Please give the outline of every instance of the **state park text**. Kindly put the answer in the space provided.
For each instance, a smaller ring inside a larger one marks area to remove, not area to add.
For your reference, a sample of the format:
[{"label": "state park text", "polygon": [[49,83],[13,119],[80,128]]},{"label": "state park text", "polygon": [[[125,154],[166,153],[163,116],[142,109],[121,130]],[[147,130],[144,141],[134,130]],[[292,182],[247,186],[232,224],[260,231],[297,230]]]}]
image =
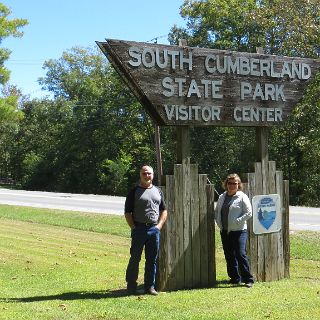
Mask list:
[{"label": "state park text", "polygon": [[[305,82],[311,78],[312,70],[309,64],[300,60],[290,60],[278,59],[274,57],[260,59],[259,57],[253,56],[231,55],[227,52],[211,53],[203,54],[195,61],[192,50],[172,49],[153,47],[146,47],[130,46],[127,52],[129,57],[128,64],[130,68],[158,69],[163,76],[157,86],[160,90],[160,95],[162,96],[164,113],[168,121],[218,122],[223,120],[221,116],[224,108],[228,107],[232,109],[231,116],[234,122],[283,122],[283,108],[287,100],[287,95],[292,95],[292,88],[286,88],[286,83]],[[165,103],[166,99],[170,100],[175,97],[176,101],[183,101],[183,103]],[[225,106],[227,100],[230,104]]]}]

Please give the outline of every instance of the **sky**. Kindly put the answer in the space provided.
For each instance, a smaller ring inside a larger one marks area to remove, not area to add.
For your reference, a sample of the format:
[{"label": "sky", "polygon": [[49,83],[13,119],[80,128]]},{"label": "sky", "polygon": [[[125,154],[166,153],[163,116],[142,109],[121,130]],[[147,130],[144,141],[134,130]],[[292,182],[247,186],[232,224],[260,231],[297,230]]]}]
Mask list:
[{"label": "sky", "polygon": [[180,7],[184,0],[163,0],[159,1],[149,0],[26,0],[5,0],[0,1],[12,11],[8,19],[20,18],[27,19],[29,24],[21,29],[24,33],[22,38],[9,37],[2,41],[1,46],[12,51],[10,58],[4,65],[11,71],[10,83],[21,89],[23,94],[28,95],[32,98],[41,98],[50,93],[42,90],[37,81],[39,77],[44,76],[46,71],[42,68],[44,62],[50,59],[59,59],[64,51],[68,50],[75,46],[90,47],[96,46],[95,41],[103,41],[107,38],[143,42],[147,42],[158,37],[158,43],[167,43],[167,35],[175,24],[180,27],[185,25],[185,21],[180,15]]}]

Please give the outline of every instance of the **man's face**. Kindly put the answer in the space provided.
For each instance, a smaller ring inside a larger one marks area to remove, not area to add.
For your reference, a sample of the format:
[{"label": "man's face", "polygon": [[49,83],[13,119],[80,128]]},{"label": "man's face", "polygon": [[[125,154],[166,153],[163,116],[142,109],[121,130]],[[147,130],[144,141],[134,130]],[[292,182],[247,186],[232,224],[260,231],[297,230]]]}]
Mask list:
[{"label": "man's face", "polygon": [[140,172],[140,177],[141,183],[143,183],[145,185],[150,185],[152,182],[154,174],[152,168],[148,166],[143,166]]}]

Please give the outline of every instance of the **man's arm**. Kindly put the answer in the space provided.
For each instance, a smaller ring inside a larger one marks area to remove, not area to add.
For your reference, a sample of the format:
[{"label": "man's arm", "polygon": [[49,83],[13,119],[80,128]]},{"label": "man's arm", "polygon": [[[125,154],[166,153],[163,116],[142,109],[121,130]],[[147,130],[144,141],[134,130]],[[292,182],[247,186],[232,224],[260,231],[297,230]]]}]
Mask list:
[{"label": "man's arm", "polygon": [[135,226],[134,222],[131,211],[130,213],[125,213],[125,216],[127,223],[132,230]]},{"label": "man's arm", "polygon": [[157,226],[158,229],[161,230],[167,218],[167,214],[168,214],[166,209],[160,212],[159,220]]}]

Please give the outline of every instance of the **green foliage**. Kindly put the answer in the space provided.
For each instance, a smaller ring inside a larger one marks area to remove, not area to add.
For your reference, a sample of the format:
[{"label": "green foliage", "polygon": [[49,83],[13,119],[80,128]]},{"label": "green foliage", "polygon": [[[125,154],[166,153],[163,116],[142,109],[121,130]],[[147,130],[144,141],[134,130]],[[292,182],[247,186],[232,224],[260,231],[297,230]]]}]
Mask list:
[{"label": "green foliage", "polygon": [[[16,37],[20,37],[24,34],[20,29],[28,23],[26,19],[13,19],[11,20],[7,18],[11,13],[10,9],[0,2],[0,44],[2,40],[10,36]],[[9,79],[10,72],[4,65],[5,61],[9,58],[10,52],[9,50],[4,48],[0,48],[0,84],[5,84]]]},{"label": "green foliage", "polygon": [[211,128],[194,128],[192,131],[192,158],[197,160],[200,173],[204,173],[208,174],[210,181],[214,184],[217,189],[220,189],[221,183],[224,179],[226,175],[237,171],[240,175],[248,172],[252,169],[255,158],[254,142],[255,134],[254,129],[213,127]]},{"label": "green foliage", "polygon": [[317,190],[320,168],[317,160],[320,155],[320,133],[318,124],[320,117],[320,72],[308,88],[304,97],[300,104],[294,109],[289,122],[285,127],[273,129],[271,133],[271,148],[270,152],[273,158],[283,170],[290,183],[290,203],[293,205],[301,204],[316,207],[320,205],[320,199]]},{"label": "green foliage", "polygon": [[45,62],[43,67],[47,72],[45,77],[41,77],[39,80],[40,85],[45,89],[53,93],[56,98],[61,97],[71,101],[84,101],[88,104],[96,99],[100,99],[109,84],[109,80],[106,75],[110,72],[109,67],[105,60],[105,58],[101,53],[96,50],[82,47],[73,47],[72,49],[62,53],[62,57],[57,60],[52,59]]},{"label": "green foliage", "polygon": [[132,157],[129,155],[127,155],[123,152],[121,152],[115,161],[107,159],[101,163],[101,170],[100,181],[104,189],[106,194],[115,195],[127,195],[128,180],[127,175],[130,170],[132,162]]},{"label": "green foliage", "polygon": [[[40,83],[56,97],[54,101],[46,100],[34,100],[24,103],[22,110],[25,116],[17,136],[19,149],[17,153],[16,162],[20,164],[16,171],[17,179],[23,182],[23,188],[54,191],[85,193],[96,193],[125,194],[127,190],[136,179],[136,169],[142,161],[151,162],[154,156],[153,149],[153,129],[147,116],[141,106],[108,63],[105,56],[93,49],[76,47],[64,53],[60,59],[47,61],[44,66],[47,71],[46,76],[40,79]],[[37,160],[31,174],[24,164],[29,163],[30,157]]]},{"label": "green foliage", "polygon": [[320,206],[320,198],[316,190],[318,186],[318,182],[320,177],[320,167],[318,161],[320,154],[320,130],[319,126],[320,114],[320,72],[309,87],[303,100],[294,111],[292,117],[290,124],[290,131],[291,147],[292,151],[290,155],[290,162],[294,164],[291,169],[291,175],[293,186],[297,189],[296,193],[298,197],[297,202],[312,206]]},{"label": "green foliage", "polygon": [[23,117],[23,113],[17,109],[18,103],[18,97],[14,95],[8,95],[10,96],[0,98],[0,179],[6,181],[12,180],[11,169],[13,165],[11,156],[14,149],[14,145],[15,137],[17,133],[18,127]]},{"label": "green foliage", "polygon": [[16,96],[7,96],[9,97],[1,98],[0,101],[0,126],[3,126],[9,124],[16,124],[22,118],[22,114],[18,109],[17,111],[18,101],[18,97]]},{"label": "green foliage", "polygon": [[[22,114],[18,109],[18,93],[10,91],[6,94],[2,89],[2,95],[0,98],[0,179],[4,179],[6,181],[12,178],[12,174],[11,169],[13,165],[11,158],[11,155],[13,151],[13,143],[19,122],[21,120]],[[10,20],[8,17],[11,13],[10,9],[0,2],[0,45],[4,39],[11,36],[16,37],[20,37],[24,34],[19,30],[28,23],[26,19],[14,19]],[[9,57],[11,52],[5,48],[0,48],[0,85],[5,85],[8,81],[10,76],[10,72],[4,65],[6,61]]]},{"label": "green foliage", "polygon": [[50,185],[50,182],[57,173],[52,171],[56,163],[56,148],[58,144],[59,137],[63,135],[62,131],[66,123],[69,123],[71,111],[62,101],[52,102],[48,100],[36,101],[35,99],[32,103],[25,103],[22,110],[24,117],[20,124],[19,130],[16,136],[16,140],[15,153],[12,155],[13,161],[18,165],[14,168],[15,176],[22,184],[25,188],[35,189]]},{"label": "green foliage", "polygon": [[276,0],[268,0],[264,1],[260,1],[255,11],[251,13],[251,20],[255,21],[260,31],[258,35],[260,44],[265,50],[266,53],[281,55],[320,58],[320,53],[319,49],[320,37],[319,33],[320,27],[320,23],[319,19],[320,11],[320,5],[318,0],[290,0],[286,1]]},{"label": "green foliage", "polygon": [[256,37],[258,30],[255,22],[250,19],[252,13],[256,7],[256,1],[252,0],[249,1],[245,0],[219,0],[197,1],[185,0],[181,8],[181,16],[187,20],[187,28],[181,29],[176,27],[172,29],[169,39],[173,42],[177,43],[177,38],[175,34],[179,36],[184,35],[190,46],[197,46],[210,48],[235,50],[242,51],[247,51],[250,47],[255,49],[255,43],[251,39]]},{"label": "green foliage", "polygon": [[[320,3],[316,0],[295,0],[283,1],[279,0],[253,1],[217,0],[197,1],[185,0],[181,8],[181,14],[187,22],[185,29],[174,26],[171,30],[169,39],[171,43],[178,43],[179,38],[185,38],[190,46],[194,46],[250,52],[256,52],[256,47],[262,47],[266,53],[271,54],[316,58],[320,57],[319,45],[320,41]],[[319,168],[317,160],[320,154],[319,109],[320,93],[319,75],[306,93],[303,101],[295,110],[289,123],[284,128],[271,128],[269,141],[270,159],[276,161],[278,170],[283,170],[285,178],[290,180],[290,204],[320,206],[320,198],[316,191],[319,178]],[[195,135],[193,142],[194,158],[198,162],[202,172],[209,173],[209,177],[219,186],[219,180],[231,171],[245,173],[251,170],[251,164],[255,159],[254,142],[254,133],[252,129],[213,128],[209,129],[192,130]]]},{"label": "green foliage", "polygon": [[38,167],[41,161],[41,157],[34,153],[36,152],[31,151],[31,152],[27,154],[22,162],[22,169],[24,173],[23,180],[21,181],[22,185],[26,185],[27,184],[29,179],[34,175],[36,175],[38,171]]},{"label": "green foliage", "polygon": [[256,52],[256,47],[263,47],[266,53],[272,54],[315,58],[320,56],[319,48],[320,38],[319,32],[320,26],[319,16],[320,12],[320,6],[318,0],[290,0],[286,1],[276,0],[257,1],[253,0],[213,0],[201,1],[185,0],[181,8],[181,16],[187,20],[187,28],[172,27],[169,39],[171,43],[177,43],[179,38],[185,38],[190,46],[194,46],[250,52]]}]

